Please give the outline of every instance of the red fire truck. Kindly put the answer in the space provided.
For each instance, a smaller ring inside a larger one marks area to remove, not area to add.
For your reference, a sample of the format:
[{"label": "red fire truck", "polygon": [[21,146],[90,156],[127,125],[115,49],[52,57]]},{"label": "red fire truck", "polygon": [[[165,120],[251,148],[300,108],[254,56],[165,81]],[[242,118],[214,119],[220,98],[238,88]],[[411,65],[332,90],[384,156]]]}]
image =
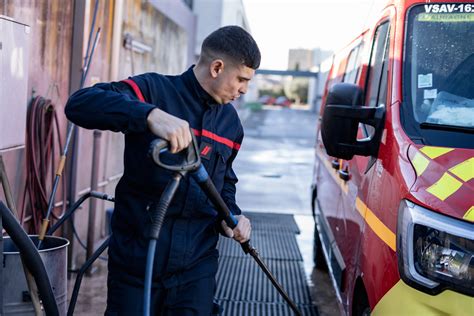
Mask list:
[{"label": "red fire truck", "polygon": [[373,23],[346,47],[336,54],[326,83],[316,141],[313,186],[313,207],[315,222],[314,256],[316,268],[327,266],[336,292],[342,314],[357,315],[377,314],[382,315],[474,315],[474,3],[466,1],[394,1],[389,2],[375,18]]}]

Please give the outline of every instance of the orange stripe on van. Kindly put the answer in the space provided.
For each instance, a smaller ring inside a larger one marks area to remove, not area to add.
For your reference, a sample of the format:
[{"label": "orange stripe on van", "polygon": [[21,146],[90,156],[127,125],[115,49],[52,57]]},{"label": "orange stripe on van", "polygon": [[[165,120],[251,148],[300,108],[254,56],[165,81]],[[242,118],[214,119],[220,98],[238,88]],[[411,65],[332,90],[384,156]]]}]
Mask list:
[{"label": "orange stripe on van", "polygon": [[356,208],[369,226],[379,238],[383,241],[394,251],[396,251],[396,235],[375,215],[358,196],[356,199]]}]

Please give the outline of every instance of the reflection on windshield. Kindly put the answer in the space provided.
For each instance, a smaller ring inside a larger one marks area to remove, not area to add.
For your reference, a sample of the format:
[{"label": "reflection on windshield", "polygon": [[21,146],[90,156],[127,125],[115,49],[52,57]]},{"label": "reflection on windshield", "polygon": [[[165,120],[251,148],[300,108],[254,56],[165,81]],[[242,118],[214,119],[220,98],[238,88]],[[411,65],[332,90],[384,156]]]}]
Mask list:
[{"label": "reflection on windshield", "polygon": [[434,13],[424,12],[428,6],[420,6],[415,16],[410,17],[414,19],[410,47],[407,58],[411,58],[410,91],[414,118],[419,123],[426,123],[467,127],[474,127],[474,42],[473,38],[474,30],[474,13]]},{"label": "reflection on windshield", "polygon": [[474,100],[461,97],[445,92],[439,92],[437,95],[429,109],[429,113],[425,121],[429,123],[460,126],[470,127],[474,127]]}]

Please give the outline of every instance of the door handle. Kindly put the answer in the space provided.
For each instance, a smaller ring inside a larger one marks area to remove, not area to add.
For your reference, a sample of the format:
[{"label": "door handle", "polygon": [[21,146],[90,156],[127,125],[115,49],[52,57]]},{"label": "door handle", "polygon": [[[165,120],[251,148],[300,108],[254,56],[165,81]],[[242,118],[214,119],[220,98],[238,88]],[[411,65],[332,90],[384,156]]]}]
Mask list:
[{"label": "door handle", "polygon": [[340,180],[341,179],[345,181],[351,180],[350,179],[350,174],[347,168],[343,169],[345,170],[341,169],[338,172]]}]

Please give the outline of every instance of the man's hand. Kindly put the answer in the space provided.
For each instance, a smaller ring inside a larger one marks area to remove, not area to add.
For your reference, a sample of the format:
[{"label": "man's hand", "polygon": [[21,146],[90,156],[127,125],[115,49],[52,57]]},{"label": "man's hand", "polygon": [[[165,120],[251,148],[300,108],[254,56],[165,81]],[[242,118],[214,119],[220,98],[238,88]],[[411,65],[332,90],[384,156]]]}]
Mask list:
[{"label": "man's hand", "polygon": [[167,113],[155,107],[149,114],[147,118],[148,129],[157,136],[166,140],[170,143],[170,153],[176,153],[188,147],[192,140],[188,122]]},{"label": "man's hand", "polygon": [[251,225],[249,219],[242,215],[238,215],[234,217],[237,219],[238,223],[236,227],[233,230],[229,227],[227,225],[223,220],[221,224],[223,229],[225,233],[228,237],[233,238],[241,243],[243,243],[249,240],[250,238],[251,229]]}]

